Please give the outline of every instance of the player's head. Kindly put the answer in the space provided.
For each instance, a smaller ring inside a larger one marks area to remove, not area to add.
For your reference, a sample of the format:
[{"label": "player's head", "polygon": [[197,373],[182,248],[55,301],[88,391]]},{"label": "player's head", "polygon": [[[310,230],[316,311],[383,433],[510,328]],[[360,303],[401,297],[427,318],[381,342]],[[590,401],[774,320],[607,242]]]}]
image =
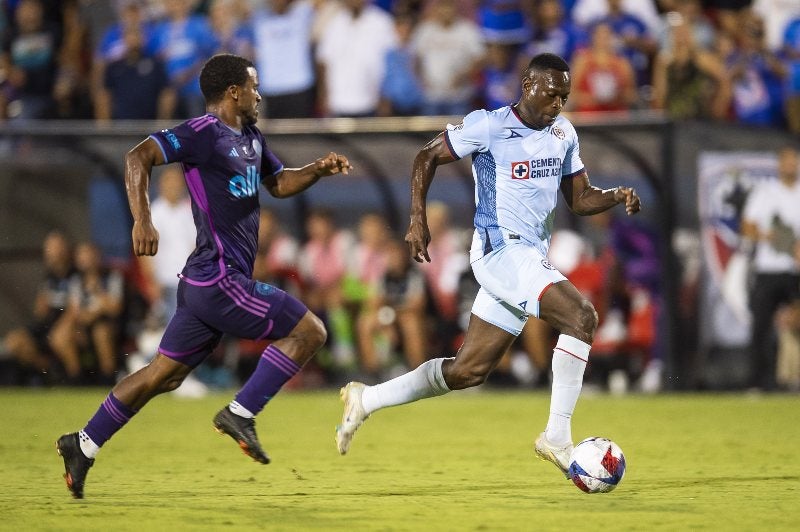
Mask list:
[{"label": "player's head", "polygon": [[571,84],[568,64],[559,56],[549,53],[543,53],[533,57],[525,71],[522,78],[522,94],[518,107],[524,118],[537,128],[541,128],[552,125],[566,102],[571,89]]},{"label": "player's head", "polygon": [[202,68],[199,79],[201,90],[208,106],[218,105],[227,101],[235,106],[236,111],[242,118],[245,125],[255,124],[258,118],[258,104],[261,98],[258,92],[258,78],[256,70],[252,62],[240,56],[229,54],[218,54],[210,58]]}]

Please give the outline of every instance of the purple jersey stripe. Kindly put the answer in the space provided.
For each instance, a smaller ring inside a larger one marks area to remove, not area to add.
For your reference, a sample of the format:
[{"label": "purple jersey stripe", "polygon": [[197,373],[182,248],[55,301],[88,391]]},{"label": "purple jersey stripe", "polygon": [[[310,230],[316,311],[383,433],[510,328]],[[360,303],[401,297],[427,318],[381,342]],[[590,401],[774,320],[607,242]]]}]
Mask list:
[{"label": "purple jersey stripe", "polygon": [[218,261],[220,270],[218,276],[208,281],[202,282],[193,280],[185,276],[183,278],[187,283],[197,286],[210,286],[216,284],[220,279],[224,277],[226,270],[224,262],[224,249],[221,241],[214,227],[214,224],[210,214],[207,196],[203,187],[202,181],[198,168],[193,168],[189,169],[184,164],[184,173],[189,191],[198,207],[206,214],[211,232],[217,245],[219,258]]},{"label": "purple jersey stripe", "polygon": [[226,286],[220,283],[219,288],[229,297],[233,300],[237,306],[246,310],[251,313],[259,316],[260,317],[266,317],[266,313],[258,307],[252,305],[235,292],[231,290],[229,286]]},{"label": "purple jersey stripe", "polygon": [[266,317],[266,313],[257,308],[250,305],[246,302],[241,299],[238,295],[230,290],[230,288],[220,283],[218,286],[229,298],[233,300],[236,305],[245,310],[260,317]]},{"label": "purple jersey stripe", "polygon": [[297,372],[301,369],[299,365],[294,361],[284,354],[280,349],[273,345],[269,345],[265,350],[264,355],[266,355],[276,362],[280,363],[282,365],[287,369]]},{"label": "purple jersey stripe", "polygon": [[212,117],[205,117],[200,121],[190,125],[195,132],[199,132],[208,126],[216,122],[216,118]]},{"label": "purple jersey stripe", "polygon": [[196,132],[201,130],[213,123],[217,120],[214,116],[206,115],[188,121],[187,124]]},{"label": "purple jersey stripe", "polygon": [[268,312],[272,305],[253,296],[246,291],[238,284],[232,281],[227,276],[220,282],[223,284],[234,292],[235,292],[245,301],[253,305],[254,307],[259,308],[265,312]]},{"label": "purple jersey stripe", "polygon": [[268,319],[268,324],[266,329],[264,333],[260,336],[259,336],[258,340],[261,340],[266,339],[271,332],[274,326],[274,321],[270,319],[269,321]]},{"label": "purple jersey stripe", "polygon": [[187,124],[191,126],[193,126],[202,121],[208,118],[210,116],[207,114],[200,116],[187,120]]}]

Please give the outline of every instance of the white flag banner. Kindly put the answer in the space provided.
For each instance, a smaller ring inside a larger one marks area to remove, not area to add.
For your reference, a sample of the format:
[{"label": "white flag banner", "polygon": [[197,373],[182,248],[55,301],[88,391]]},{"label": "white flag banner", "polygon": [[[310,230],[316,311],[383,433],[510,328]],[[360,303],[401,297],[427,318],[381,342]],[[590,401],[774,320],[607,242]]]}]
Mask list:
[{"label": "white flag banner", "polygon": [[709,282],[704,283],[701,313],[703,323],[702,332],[704,344],[725,347],[741,347],[748,344],[750,336],[750,313],[748,303],[748,258],[740,250],[740,222],[746,200],[754,183],[763,179],[774,179],[776,175],[777,160],[774,154],[762,152],[702,152],[698,159],[698,205],[705,275]]}]

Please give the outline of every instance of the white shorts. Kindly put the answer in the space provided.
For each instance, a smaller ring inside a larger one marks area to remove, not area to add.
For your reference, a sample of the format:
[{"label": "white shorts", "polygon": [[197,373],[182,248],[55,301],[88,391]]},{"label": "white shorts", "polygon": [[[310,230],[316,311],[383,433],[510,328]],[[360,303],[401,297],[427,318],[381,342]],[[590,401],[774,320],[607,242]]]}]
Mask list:
[{"label": "white shorts", "polygon": [[482,319],[515,335],[520,334],[530,314],[538,318],[541,297],[552,284],[566,280],[565,276],[555,269],[537,249],[524,243],[512,243],[495,250],[471,264],[476,279],[481,286],[472,308],[472,313]]}]

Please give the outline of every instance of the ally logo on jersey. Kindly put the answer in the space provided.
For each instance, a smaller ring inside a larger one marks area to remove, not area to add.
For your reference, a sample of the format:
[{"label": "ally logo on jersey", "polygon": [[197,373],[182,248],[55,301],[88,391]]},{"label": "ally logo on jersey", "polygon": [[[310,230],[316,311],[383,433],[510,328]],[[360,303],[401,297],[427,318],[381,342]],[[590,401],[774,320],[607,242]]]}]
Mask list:
[{"label": "ally logo on jersey", "polygon": [[250,197],[256,195],[261,181],[261,176],[255,165],[247,165],[246,176],[238,175],[233,176],[229,181],[229,190],[234,197],[239,198]]}]

